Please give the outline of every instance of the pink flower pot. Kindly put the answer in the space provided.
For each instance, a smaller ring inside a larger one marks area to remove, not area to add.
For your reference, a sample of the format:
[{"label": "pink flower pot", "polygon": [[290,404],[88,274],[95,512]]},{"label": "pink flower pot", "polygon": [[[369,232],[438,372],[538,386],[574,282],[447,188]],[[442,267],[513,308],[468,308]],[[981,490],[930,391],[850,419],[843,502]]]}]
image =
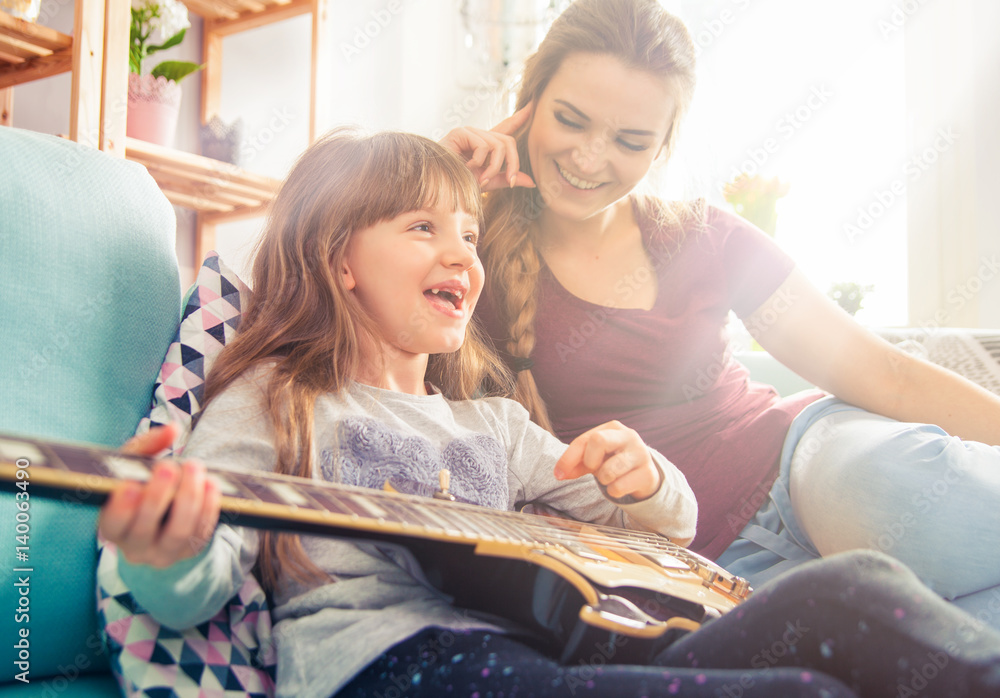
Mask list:
[{"label": "pink flower pot", "polygon": [[126,132],[126,136],[136,138],[168,147],[173,147],[176,132],[181,96],[181,88],[175,81],[160,77],[130,73],[129,78],[128,106]]}]

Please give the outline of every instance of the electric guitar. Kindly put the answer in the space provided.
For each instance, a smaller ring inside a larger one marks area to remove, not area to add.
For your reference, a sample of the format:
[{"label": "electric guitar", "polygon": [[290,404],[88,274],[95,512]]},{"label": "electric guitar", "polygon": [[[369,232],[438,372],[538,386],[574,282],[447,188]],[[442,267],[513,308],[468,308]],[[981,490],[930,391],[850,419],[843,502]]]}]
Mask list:
[{"label": "electric guitar", "polygon": [[[708,560],[654,533],[614,528],[544,515],[494,510],[450,500],[445,482],[435,499],[288,476],[209,469],[222,494],[222,521],[234,525],[334,536],[359,541],[403,545],[415,555],[431,584],[453,597],[457,606],[504,617],[526,627],[538,648],[565,662],[592,655],[594,647],[613,648],[615,662],[643,662],[681,631],[696,629],[702,622],[730,610],[751,594],[748,583]],[[100,506],[120,480],[147,481],[154,460],[85,445],[53,442],[0,434],[0,489]]]}]

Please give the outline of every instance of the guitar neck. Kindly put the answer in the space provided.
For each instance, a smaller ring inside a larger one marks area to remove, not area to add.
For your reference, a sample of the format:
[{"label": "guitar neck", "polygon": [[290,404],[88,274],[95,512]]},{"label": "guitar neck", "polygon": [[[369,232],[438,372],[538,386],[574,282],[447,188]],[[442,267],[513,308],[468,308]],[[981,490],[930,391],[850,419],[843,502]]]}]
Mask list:
[{"label": "guitar neck", "polygon": [[[268,473],[209,469],[209,475],[218,483],[222,496],[222,521],[233,525],[352,537],[436,540],[459,544],[501,543],[541,549],[557,547],[583,557],[594,558],[593,548],[617,550],[623,554],[640,555],[665,568],[694,571],[710,586],[739,602],[750,592],[745,581],[727,573],[720,567],[657,534],[620,529],[547,516],[493,510],[469,504]],[[85,445],[51,442],[0,434],[0,482],[8,489],[99,506],[121,480],[145,481],[149,479],[154,460]]]}]

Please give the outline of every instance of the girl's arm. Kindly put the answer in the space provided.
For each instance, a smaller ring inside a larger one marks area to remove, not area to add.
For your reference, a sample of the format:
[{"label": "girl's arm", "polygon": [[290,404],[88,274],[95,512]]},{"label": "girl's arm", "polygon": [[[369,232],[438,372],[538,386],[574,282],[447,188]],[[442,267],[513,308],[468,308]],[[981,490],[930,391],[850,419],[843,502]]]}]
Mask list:
[{"label": "girl's arm", "polygon": [[515,401],[499,398],[469,401],[485,414],[484,426],[502,438],[507,448],[511,504],[516,507],[535,502],[544,503],[578,520],[627,528],[640,528],[661,534],[684,546],[694,538],[697,519],[697,501],[685,477],[670,461],[646,446],[635,431],[618,422],[609,422],[581,434],[568,446],[552,434],[531,421],[526,410]]},{"label": "girl's arm", "polygon": [[950,371],[905,353],[863,327],[817,289],[797,268],[766,302],[744,320],[749,331],[765,350],[802,377],[845,401],[871,411],[900,421],[936,424],[952,435],[993,445],[1000,444],[1000,397]]}]

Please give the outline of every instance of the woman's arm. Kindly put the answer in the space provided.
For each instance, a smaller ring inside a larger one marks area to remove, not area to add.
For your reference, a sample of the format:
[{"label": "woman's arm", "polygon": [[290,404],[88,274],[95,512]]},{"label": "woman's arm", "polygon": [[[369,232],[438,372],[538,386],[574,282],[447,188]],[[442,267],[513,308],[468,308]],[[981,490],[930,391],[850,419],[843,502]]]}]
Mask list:
[{"label": "woman's arm", "polygon": [[847,402],[899,421],[936,424],[952,435],[993,445],[1000,444],[1000,397],[950,371],[903,352],[863,327],[817,289],[800,270],[795,269],[776,291],[744,321],[751,335],[774,357],[807,380]]}]

